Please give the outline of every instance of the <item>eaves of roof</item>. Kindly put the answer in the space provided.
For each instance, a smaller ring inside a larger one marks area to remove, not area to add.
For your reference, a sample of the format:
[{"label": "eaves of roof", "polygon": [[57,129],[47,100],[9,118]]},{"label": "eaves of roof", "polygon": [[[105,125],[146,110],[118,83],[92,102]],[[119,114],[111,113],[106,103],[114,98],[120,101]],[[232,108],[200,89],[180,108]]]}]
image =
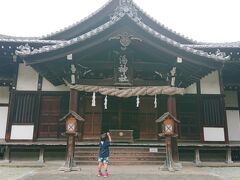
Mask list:
[{"label": "eaves of roof", "polygon": [[150,15],[139,6],[135,3],[133,3],[134,5],[137,9],[138,10],[145,16],[151,20],[161,28],[162,28],[173,34],[175,34],[175,35],[187,40],[188,41],[194,44],[195,44],[199,43],[195,40],[177,32],[173,30],[161,23]]},{"label": "eaves of roof", "polygon": [[6,42],[21,43],[30,43],[45,44],[58,44],[63,42],[65,41],[57,40],[46,40],[34,39],[28,38],[30,39],[24,38],[13,37],[9,38],[11,37],[7,38],[4,38],[0,37],[0,42]]},{"label": "eaves of roof", "polygon": [[236,41],[238,42],[234,42],[220,43],[209,43],[193,44],[187,44],[183,45],[186,47],[195,48],[240,48],[240,41]]},{"label": "eaves of roof", "polygon": [[177,42],[165,36],[154,30],[153,29],[142,22],[137,18],[130,15],[126,13],[127,14],[121,14],[121,16],[119,16],[96,28],[88,32],[77,37],[67,41],[63,41],[53,45],[45,46],[44,47],[37,49],[32,50],[34,51],[22,51],[24,52],[18,51],[17,53],[18,55],[23,56],[35,55],[43,53],[45,53],[53,51],[70,46],[79,42],[82,42],[97,35],[102,32],[111,27],[115,24],[126,15],[137,25],[145,31],[154,37],[154,38],[164,42],[179,49],[186,51],[186,52],[200,56],[218,61],[228,60],[224,57],[220,57],[213,54],[210,55],[206,52],[200,50],[194,49],[193,48]]},{"label": "eaves of roof", "polygon": [[[82,23],[87,21],[93,17],[101,13],[105,8],[109,6],[114,2],[119,1],[119,5],[121,0],[109,0],[108,2],[104,4],[101,8],[97,9],[96,11],[92,13],[88,16],[75,23],[71,25],[49,34],[38,37],[17,37],[4,35],[0,35],[0,39],[16,39],[21,40],[19,39],[26,40],[35,40],[46,39],[44,40],[50,39],[54,36],[69,30],[72,29],[79,27]],[[185,39],[189,42],[195,44],[198,42],[185,36],[176,32],[162,24],[155,19],[149,15],[135,3],[133,2],[132,1],[132,5],[142,14],[155,23],[158,27],[163,29],[175,35],[181,37],[179,38]],[[117,9],[112,9],[113,14],[114,12]],[[109,17],[110,19],[110,15],[109,13]],[[112,7],[115,8],[115,6]],[[157,32],[157,29],[156,30]]]}]

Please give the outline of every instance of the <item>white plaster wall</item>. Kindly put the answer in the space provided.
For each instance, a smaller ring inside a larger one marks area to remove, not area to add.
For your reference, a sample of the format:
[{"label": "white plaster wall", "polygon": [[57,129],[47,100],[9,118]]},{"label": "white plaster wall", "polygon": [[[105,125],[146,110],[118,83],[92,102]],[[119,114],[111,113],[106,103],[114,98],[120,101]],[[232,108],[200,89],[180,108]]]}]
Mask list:
[{"label": "white plaster wall", "polygon": [[9,87],[0,87],[0,103],[4,103],[8,104],[9,102]]},{"label": "white plaster wall", "polygon": [[18,75],[17,81],[17,85],[16,89],[19,90],[32,91],[36,91],[37,89],[38,78],[38,74],[34,69],[29,66],[25,66],[24,64],[19,64]]},{"label": "white plaster wall", "polygon": [[11,139],[14,140],[32,140],[33,138],[33,134],[34,126],[32,125],[12,125],[11,135]]},{"label": "white plaster wall", "polygon": [[57,86],[52,85],[47,79],[43,78],[42,87],[42,91],[68,91],[70,90],[68,86],[63,85]]},{"label": "white plaster wall", "polygon": [[185,89],[185,94],[197,94],[197,88],[196,83],[195,83],[191,85],[186,88]]},{"label": "white plaster wall", "polygon": [[204,132],[204,141],[225,141],[224,132],[224,128],[210,127],[205,127],[203,128]]},{"label": "white plaster wall", "polygon": [[5,135],[7,122],[8,112],[8,107],[0,107],[0,139],[5,139]]},{"label": "white plaster wall", "polygon": [[238,95],[237,91],[225,91],[225,106],[228,107],[239,107],[238,102]]},{"label": "white plaster wall", "polygon": [[220,89],[219,80],[218,71],[215,71],[213,72],[200,80],[201,94],[220,94]]},{"label": "white plaster wall", "polygon": [[229,140],[232,141],[240,141],[240,121],[239,110],[227,110],[226,112],[227,118],[228,130]]}]

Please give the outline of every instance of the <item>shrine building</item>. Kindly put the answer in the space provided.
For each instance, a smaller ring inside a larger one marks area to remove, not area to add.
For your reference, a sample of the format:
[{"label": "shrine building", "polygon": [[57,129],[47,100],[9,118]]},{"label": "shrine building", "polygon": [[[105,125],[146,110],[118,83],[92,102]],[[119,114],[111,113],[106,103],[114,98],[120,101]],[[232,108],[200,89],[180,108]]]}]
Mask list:
[{"label": "shrine building", "polygon": [[[99,137],[102,132],[111,131],[120,137],[113,138],[113,147],[137,148],[146,148],[150,151],[156,151],[164,146],[164,140],[158,136],[161,129],[155,121],[166,112],[169,112],[179,120],[177,141],[178,145],[175,154],[179,155],[180,160],[190,159],[194,161],[200,152],[202,159],[213,154],[219,154],[220,162],[227,152],[228,162],[240,160],[240,118],[239,114],[240,92],[240,42],[218,43],[201,43],[181,35],[168,28],[150,16],[131,0],[109,0],[105,5],[84,19],[59,31],[37,38],[28,38],[0,35],[0,146],[3,160],[20,152],[26,153],[31,148],[30,153],[47,152],[64,152],[66,145],[65,122],[59,120],[71,111],[82,117],[85,121],[79,127],[76,145],[76,150],[81,147],[86,150],[97,147]],[[125,139],[120,139],[125,133],[129,133]]]}]

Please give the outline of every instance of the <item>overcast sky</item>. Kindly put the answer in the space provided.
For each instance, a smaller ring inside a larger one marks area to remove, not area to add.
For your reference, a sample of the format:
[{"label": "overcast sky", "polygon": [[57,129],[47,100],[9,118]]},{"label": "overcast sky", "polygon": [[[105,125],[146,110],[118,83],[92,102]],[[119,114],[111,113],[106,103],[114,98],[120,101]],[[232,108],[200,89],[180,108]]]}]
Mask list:
[{"label": "overcast sky", "polygon": [[[240,41],[240,0],[134,0],[143,10],[163,24],[173,30],[181,34],[198,41],[209,42],[227,42]],[[54,32],[79,21],[105,4],[109,0],[0,0],[0,34],[16,36],[42,36]]]}]

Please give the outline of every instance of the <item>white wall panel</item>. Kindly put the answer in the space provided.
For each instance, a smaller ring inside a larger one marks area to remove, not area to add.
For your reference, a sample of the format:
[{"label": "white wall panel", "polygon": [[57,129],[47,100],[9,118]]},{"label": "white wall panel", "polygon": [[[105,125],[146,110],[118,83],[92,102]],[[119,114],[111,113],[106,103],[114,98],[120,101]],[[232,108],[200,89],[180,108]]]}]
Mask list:
[{"label": "white wall panel", "polygon": [[195,83],[191,85],[186,88],[185,89],[185,94],[197,94],[197,90],[196,83]]},{"label": "white wall panel", "polygon": [[232,141],[240,141],[240,121],[239,110],[227,110],[226,112],[227,118],[228,130],[229,140]]},{"label": "white wall panel", "polygon": [[38,74],[34,69],[29,66],[25,66],[24,64],[19,64],[18,74],[17,83],[17,90],[34,91],[38,90],[37,89],[38,78]]},{"label": "white wall panel", "polygon": [[69,91],[70,90],[68,86],[63,85],[57,86],[52,85],[47,79],[43,78],[42,89],[42,91]]},{"label": "white wall panel", "polygon": [[220,94],[220,89],[219,80],[218,71],[215,71],[213,72],[200,80],[201,92],[201,94]]},{"label": "white wall panel", "polygon": [[224,128],[210,127],[205,127],[203,128],[204,132],[204,141],[225,141],[224,132]]},{"label": "white wall panel", "polygon": [[0,107],[0,139],[5,139],[5,135],[7,122],[8,112],[8,107]]},{"label": "white wall panel", "polygon": [[8,104],[9,102],[9,87],[0,87],[0,103],[4,103]]},{"label": "white wall panel", "polygon": [[238,102],[238,92],[236,91],[225,91],[225,106],[228,107],[239,107]]},{"label": "white wall panel", "polygon": [[32,140],[33,138],[33,134],[34,126],[32,125],[12,125],[11,135],[11,139],[14,140]]}]

